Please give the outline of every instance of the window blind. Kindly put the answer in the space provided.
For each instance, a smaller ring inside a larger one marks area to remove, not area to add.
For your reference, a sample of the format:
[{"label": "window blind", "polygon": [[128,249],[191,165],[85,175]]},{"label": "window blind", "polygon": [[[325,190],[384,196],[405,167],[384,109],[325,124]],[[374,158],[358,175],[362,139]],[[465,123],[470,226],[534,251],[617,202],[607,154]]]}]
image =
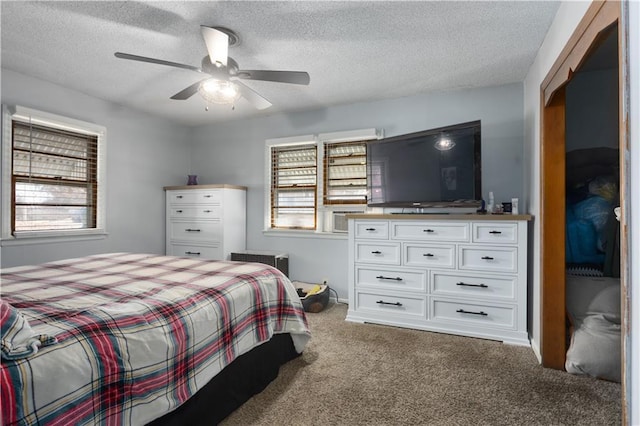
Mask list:
[{"label": "window blind", "polygon": [[97,161],[98,137],[94,135],[82,134],[19,121],[12,121],[12,161],[13,209],[12,232],[83,229],[96,227],[97,196]]},{"label": "window blind", "polygon": [[271,191],[271,227],[276,228],[307,229],[315,229],[316,223],[317,149],[315,144],[291,146],[275,146],[271,148],[271,168],[272,172]]},{"label": "window blind", "polygon": [[366,204],[367,187],[366,164],[366,141],[356,142],[326,143],[324,149],[324,182],[323,201],[325,205],[338,204]]}]

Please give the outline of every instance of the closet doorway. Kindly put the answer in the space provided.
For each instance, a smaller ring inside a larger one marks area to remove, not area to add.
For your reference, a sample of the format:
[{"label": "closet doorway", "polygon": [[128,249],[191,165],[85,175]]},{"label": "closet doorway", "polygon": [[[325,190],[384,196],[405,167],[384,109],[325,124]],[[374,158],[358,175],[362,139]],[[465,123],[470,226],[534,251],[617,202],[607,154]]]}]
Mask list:
[{"label": "closet doorway", "polygon": [[[628,31],[622,18],[624,3],[613,1],[595,1],[590,7],[541,85],[541,208],[540,212],[541,232],[541,353],[543,366],[558,369],[564,369],[567,349],[566,287],[566,255],[565,251],[567,228],[565,215],[566,199],[567,101],[567,85],[578,71],[583,67],[612,34],[617,41],[618,105],[619,195],[622,212],[620,219],[620,285],[622,312],[622,341],[624,349],[629,340],[628,322],[627,301],[627,281],[629,276],[627,228],[628,218],[625,200],[629,198],[627,180],[629,176],[626,151],[628,147],[627,93],[628,89],[625,72],[626,66],[626,39]],[[628,392],[625,376],[625,350],[622,351],[623,419],[627,418]]]}]

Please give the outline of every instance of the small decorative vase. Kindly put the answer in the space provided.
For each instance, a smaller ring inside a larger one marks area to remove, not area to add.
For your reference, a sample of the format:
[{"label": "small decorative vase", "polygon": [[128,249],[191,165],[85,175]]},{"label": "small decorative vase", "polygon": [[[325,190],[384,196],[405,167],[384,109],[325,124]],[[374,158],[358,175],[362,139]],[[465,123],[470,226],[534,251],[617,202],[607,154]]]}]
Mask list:
[{"label": "small decorative vase", "polygon": [[188,175],[188,180],[187,185],[196,185],[198,184],[197,179],[197,175]]}]

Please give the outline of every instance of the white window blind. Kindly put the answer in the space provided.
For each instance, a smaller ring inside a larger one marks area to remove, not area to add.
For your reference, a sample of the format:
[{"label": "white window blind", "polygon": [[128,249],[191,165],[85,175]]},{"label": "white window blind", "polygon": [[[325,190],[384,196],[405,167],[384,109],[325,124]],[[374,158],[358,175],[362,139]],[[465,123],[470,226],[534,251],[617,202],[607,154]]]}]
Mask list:
[{"label": "white window blind", "polygon": [[12,121],[12,161],[13,209],[12,232],[87,229],[96,228],[97,218],[98,173],[97,169],[98,153],[98,136],[80,133],[19,121]]},{"label": "white window blind", "polygon": [[271,228],[302,229],[315,229],[316,223],[316,212],[317,164],[317,151],[316,144],[304,144],[306,145],[283,146],[271,146],[271,153]]},{"label": "white window blind", "polygon": [[366,163],[366,142],[362,141],[355,142],[326,143],[324,147],[324,187],[323,201],[324,205],[341,204],[366,204],[367,186]]}]

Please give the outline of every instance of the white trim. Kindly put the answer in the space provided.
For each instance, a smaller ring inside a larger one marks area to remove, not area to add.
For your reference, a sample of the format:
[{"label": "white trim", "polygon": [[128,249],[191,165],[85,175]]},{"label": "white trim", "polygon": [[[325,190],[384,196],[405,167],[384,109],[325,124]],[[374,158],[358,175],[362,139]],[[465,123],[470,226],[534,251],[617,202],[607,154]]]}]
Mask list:
[{"label": "white trim", "polygon": [[305,238],[335,239],[340,239],[347,240],[347,233],[342,233],[322,232],[311,230],[285,229],[263,229],[263,235],[267,237],[282,237]]},{"label": "white trim", "polygon": [[367,129],[363,129],[347,131],[324,133],[318,134],[318,139],[324,143],[334,143],[341,142],[358,141],[379,139],[383,137],[383,130],[378,131],[374,128],[369,128]]},{"label": "white trim", "polygon": [[104,239],[109,235],[102,230],[83,230],[78,231],[91,231],[93,232],[76,233],[72,234],[43,236],[37,235],[32,235],[28,237],[8,239],[4,239],[0,240],[0,246],[4,247],[11,246],[31,245],[36,244],[38,245],[50,243],[71,242],[93,240]]},{"label": "white trim", "polygon": [[316,137],[312,134],[308,134],[310,135],[305,135],[289,137],[267,139],[264,144],[268,147],[275,146],[287,146],[307,144],[312,143],[316,143]]},{"label": "white trim", "polygon": [[[107,235],[106,226],[106,127],[29,108],[18,106],[2,105],[2,147],[1,151],[2,171],[2,183],[0,191],[2,219],[0,226],[0,246],[42,243],[45,242],[70,241],[88,239],[103,238]],[[11,215],[12,186],[11,182],[12,164],[11,157],[12,147],[11,132],[13,120],[28,123],[34,123],[61,130],[65,130],[98,137],[97,167],[98,183],[97,205],[96,209],[97,215],[96,228],[72,230],[22,232],[15,235],[11,234]]]}]

